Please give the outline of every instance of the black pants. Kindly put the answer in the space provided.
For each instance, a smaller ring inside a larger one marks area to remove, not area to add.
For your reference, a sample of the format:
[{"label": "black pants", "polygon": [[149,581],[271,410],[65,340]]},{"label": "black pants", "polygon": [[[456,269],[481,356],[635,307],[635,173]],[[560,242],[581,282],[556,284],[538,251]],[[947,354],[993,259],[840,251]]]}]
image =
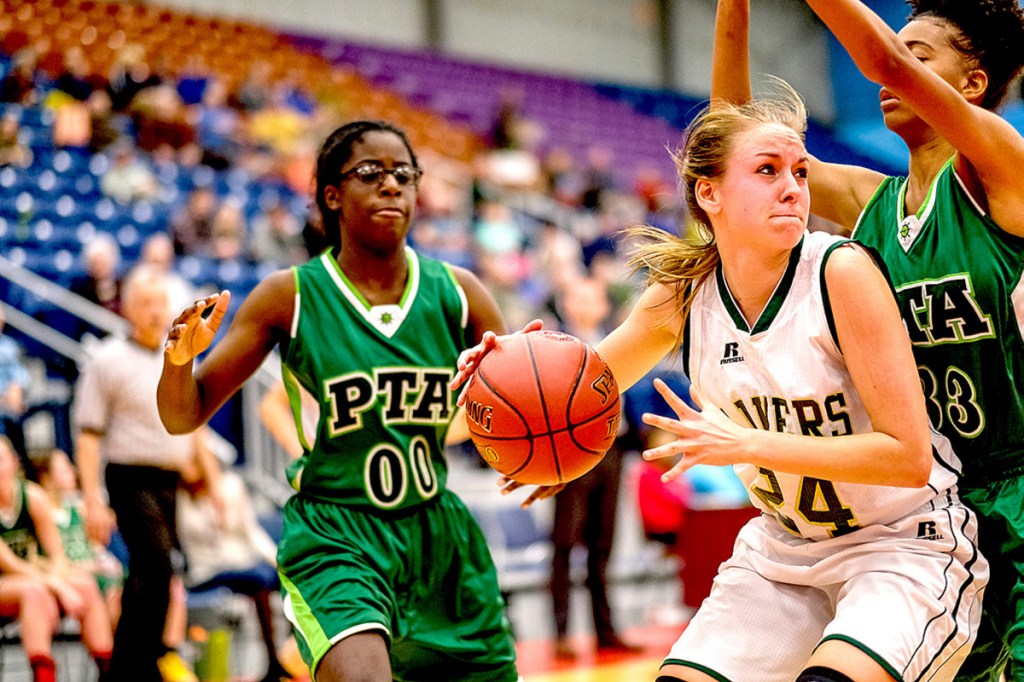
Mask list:
[{"label": "black pants", "polygon": [[178,472],[143,466],[107,464],[106,479],[110,503],[129,554],[128,572],[123,589],[122,611],[115,634],[110,678],[112,682],[161,682],[156,660],[164,653],[163,634],[169,602],[171,578],[180,567],[180,548],[176,531],[176,489],[179,476]]},{"label": "black pants", "polygon": [[565,637],[568,628],[569,598],[571,589],[570,558],[573,547],[581,544],[587,549],[587,567],[586,586],[590,594],[594,628],[599,642],[615,635],[608,598],[607,572],[613,541],[622,465],[620,450],[613,447],[596,467],[579,479],[570,483],[556,496],[552,539],[554,547],[550,588],[557,636]]}]

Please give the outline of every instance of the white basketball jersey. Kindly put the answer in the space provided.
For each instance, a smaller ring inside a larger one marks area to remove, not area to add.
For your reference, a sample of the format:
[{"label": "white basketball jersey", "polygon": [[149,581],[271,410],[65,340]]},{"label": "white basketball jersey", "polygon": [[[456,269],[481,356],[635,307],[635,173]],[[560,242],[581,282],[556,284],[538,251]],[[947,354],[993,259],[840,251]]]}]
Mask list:
[{"label": "white basketball jersey", "polygon": [[[794,250],[786,272],[757,322],[750,329],[728,289],[721,268],[699,289],[689,316],[683,349],[688,374],[708,408],[716,405],[734,422],[746,427],[831,438],[873,430],[836,340],[824,278],[824,264],[834,249],[847,241],[824,233],[808,233]],[[734,466],[754,505],[777,518],[782,525],[797,536],[817,540],[841,535],[868,525],[891,523],[926,505],[944,507],[956,500],[955,486],[960,465],[947,440],[932,429],[933,463],[929,485],[918,489],[837,482],[775,471],[746,464]]]}]

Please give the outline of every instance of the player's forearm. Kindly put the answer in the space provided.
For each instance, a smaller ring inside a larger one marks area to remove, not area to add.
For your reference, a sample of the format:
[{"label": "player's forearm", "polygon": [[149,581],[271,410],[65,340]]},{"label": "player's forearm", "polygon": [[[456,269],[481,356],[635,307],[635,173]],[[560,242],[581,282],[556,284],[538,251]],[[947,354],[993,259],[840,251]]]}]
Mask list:
[{"label": "player's forearm", "polygon": [[9,575],[18,575],[44,578],[43,572],[27,561],[19,557],[4,543],[0,541],[0,574]]},{"label": "player's forearm", "polygon": [[919,443],[877,432],[830,437],[815,437],[750,429],[744,448],[747,452],[736,460],[775,471],[790,473],[828,480],[864,484],[916,488],[927,484],[931,466],[930,446],[924,447]]},{"label": "player's forearm", "polygon": [[845,48],[864,76],[875,83],[888,84],[892,78],[903,71],[899,64],[903,59],[911,56],[894,31],[876,14],[860,0],[807,0],[808,4]]},{"label": "player's forearm", "polygon": [[157,391],[157,401],[160,418],[168,432],[174,434],[190,433],[204,423],[201,392],[193,376],[193,366],[191,362],[177,366],[165,358],[163,369]]},{"label": "player's forearm", "polygon": [[749,71],[749,0],[719,0],[716,17],[713,53],[711,99],[721,99],[736,104],[743,104],[752,98]]}]

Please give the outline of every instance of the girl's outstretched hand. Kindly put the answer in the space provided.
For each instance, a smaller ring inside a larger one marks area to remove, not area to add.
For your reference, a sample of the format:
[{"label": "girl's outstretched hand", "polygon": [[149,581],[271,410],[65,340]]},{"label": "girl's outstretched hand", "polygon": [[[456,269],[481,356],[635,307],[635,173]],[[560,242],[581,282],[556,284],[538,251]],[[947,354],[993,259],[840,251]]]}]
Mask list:
[{"label": "girl's outstretched hand", "polygon": [[679,461],[661,477],[664,482],[670,481],[698,463],[719,466],[748,461],[744,454],[744,436],[749,435],[750,430],[734,424],[714,405],[703,405],[703,411],[698,412],[689,406],[660,379],[655,379],[654,386],[677,415],[676,419],[645,413],[642,420],[647,424],[674,434],[679,438],[664,445],[644,451],[643,457],[647,460],[680,455]]},{"label": "girl's outstretched hand", "polygon": [[[562,490],[568,483],[559,484],[547,486],[537,486],[521,504],[521,508],[526,508],[536,501],[550,498]],[[498,486],[502,488],[501,495],[507,495],[514,491],[527,485],[514,480],[503,475],[498,481]]]},{"label": "girl's outstretched hand", "polygon": [[[225,291],[197,300],[176,317],[171,326],[165,346],[165,357],[174,365],[185,365],[209,347],[213,340],[222,322],[230,300],[230,292]],[[204,319],[203,312],[212,305],[214,310]]]},{"label": "girl's outstretched hand", "polygon": [[[505,335],[499,336],[488,330],[483,335],[480,343],[463,351],[458,357],[456,365],[457,371],[449,385],[449,389],[454,391],[470,380],[485,356],[492,350],[500,345],[501,341],[511,335]],[[540,330],[543,324],[541,320],[537,319],[532,321],[514,334],[522,334]],[[465,390],[458,396],[457,406],[463,406],[465,402]]]}]

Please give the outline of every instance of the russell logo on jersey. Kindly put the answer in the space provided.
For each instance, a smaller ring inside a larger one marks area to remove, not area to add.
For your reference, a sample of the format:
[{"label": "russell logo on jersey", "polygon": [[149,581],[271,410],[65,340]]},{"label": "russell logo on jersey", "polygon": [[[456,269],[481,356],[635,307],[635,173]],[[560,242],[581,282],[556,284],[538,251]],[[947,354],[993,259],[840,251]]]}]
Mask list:
[{"label": "russell logo on jersey", "polygon": [[723,357],[720,361],[720,365],[730,364],[734,363],[745,362],[745,358],[739,352],[739,342],[725,342]]}]

